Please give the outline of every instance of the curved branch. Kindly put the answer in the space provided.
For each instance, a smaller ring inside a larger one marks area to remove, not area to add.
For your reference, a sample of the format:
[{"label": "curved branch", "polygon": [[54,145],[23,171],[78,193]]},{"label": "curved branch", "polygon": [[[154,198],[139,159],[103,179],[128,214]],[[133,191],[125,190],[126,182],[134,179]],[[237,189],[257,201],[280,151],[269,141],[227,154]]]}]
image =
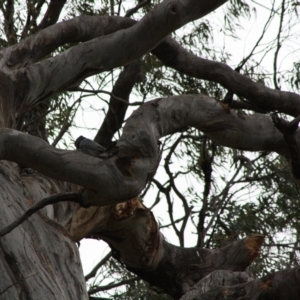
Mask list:
[{"label": "curved branch", "polygon": [[137,22],[126,18],[106,16],[87,16],[83,15],[69,20],[58,23],[41,30],[36,34],[30,36],[19,43],[2,50],[3,55],[2,64],[6,65],[11,69],[17,69],[25,67],[38,61],[52,52],[59,47],[67,43],[75,43],[88,41],[94,38],[109,34],[121,29],[127,28],[135,24]]},{"label": "curved branch", "polygon": [[46,12],[43,18],[38,26],[38,30],[43,29],[52,25],[56,23],[64,6],[66,2],[66,0],[51,0],[49,4]]},{"label": "curved branch", "polygon": [[[110,97],[109,109],[100,129],[99,130],[94,140],[98,143],[102,145],[107,148],[110,146],[112,137],[121,127],[124,120],[125,114],[128,106],[130,94],[135,83],[140,80],[142,75],[139,63],[139,60],[124,67],[124,70],[120,74],[113,88],[111,99]],[[119,98],[124,99],[124,102],[119,100]]]},{"label": "curved branch", "polygon": [[[123,66],[137,59],[155,47],[169,34],[187,23],[202,17],[226,2],[228,0],[216,0],[208,2],[204,0],[183,0],[185,1],[176,0],[172,1],[166,0],[159,4],[140,21],[132,27],[118,31],[112,34],[83,43],[73,47],[56,56],[31,65],[23,69],[17,70],[14,75],[17,80],[16,90],[18,90],[22,87],[22,94],[24,95],[19,114],[23,113],[30,107],[43,100],[47,99],[58,92],[80,83],[86,77],[112,69],[116,67]],[[24,91],[24,84],[28,89]],[[139,41],[138,46],[136,41]]]},{"label": "curved branch", "polygon": [[196,284],[194,288],[181,298],[180,300],[191,300],[195,299],[202,300],[216,300],[214,299],[222,300],[249,299],[253,300],[266,299],[276,299],[280,300],[291,299],[299,299],[300,295],[299,285],[300,281],[300,266],[292,269],[279,271],[249,282],[247,282],[247,278],[240,273],[222,270],[214,272]]},{"label": "curved branch", "polygon": [[110,251],[94,268],[86,275],[85,276],[85,280],[87,281],[92,278],[95,277],[98,271],[102,266],[106,264],[106,263],[112,256],[112,251]]},{"label": "curved branch", "polygon": [[219,83],[227,89],[240,96],[245,98],[252,103],[257,105],[261,109],[269,111],[275,110],[294,116],[300,115],[300,95],[295,93],[276,90],[267,87],[261,84],[254,82],[249,78],[237,72],[225,64],[198,57],[185,49],[174,40],[168,37],[168,38],[152,51],[165,65],[175,69],[187,75],[197,78],[211,81]]},{"label": "curved branch", "polygon": [[46,198],[45,198],[39,202],[34,205],[29,209],[20,217],[12,223],[0,231],[0,237],[3,237],[21,224],[25,221],[32,215],[39,210],[43,208],[48,205],[54,204],[65,201],[79,203],[80,205],[82,201],[81,194],[77,193],[59,193]]},{"label": "curved branch", "polygon": [[[183,130],[189,125],[202,131],[210,138],[217,143],[228,147],[253,151],[273,151],[289,156],[288,146],[281,133],[274,126],[270,117],[259,114],[240,116],[232,111],[225,110],[221,104],[210,97],[198,95],[187,95],[153,100],[143,105],[133,113],[126,123],[121,137],[117,143],[118,152],[107,160],[87,155],[78,151],[71,151],[56,149],[40,139],[9,129],[0,129],[0,158],[20,163],[37,170],[46,175],[59,180],[68,181],[83,186],[88,189],[84,194],[84,204],[101,206],[121,202],[132,198],[139,194],[157,167],[160,155],[157,140],[166,135]],[[297,130],[295,137],[298,141],[300,132]]]}]

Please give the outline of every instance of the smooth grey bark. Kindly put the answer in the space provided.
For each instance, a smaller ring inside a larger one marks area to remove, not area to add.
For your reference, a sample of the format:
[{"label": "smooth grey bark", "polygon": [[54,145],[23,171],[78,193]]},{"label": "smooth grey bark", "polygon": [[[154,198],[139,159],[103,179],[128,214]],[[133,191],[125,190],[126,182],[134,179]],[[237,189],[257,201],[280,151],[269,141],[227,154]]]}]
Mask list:
[{"label": "smooth grey bark", "polygon": [[[39,139],[10,129],[0,129],[0,158],[21,163],[57,180],[69,181],[84,187],[83,193],[86,205],[98,205],[85,209],[74,206],[55,206],[42,211],[50,218],[38,214],[2,240],[1,265],[5,279],[1,293],[10,299],[19,294],[28,298],[39,288],[39,292],[31,299],[42,299],[46,296],[52,299],[87,299],[76,247],[71,243],[85,237],[100,237],[113,245],[120,254],[120,260],[139,275],[156,285],[166,283],[166,289],[178,298],[191,287],[205,272],[206,264],[194,267],[198,257],[197,251],[207,254],[206,250],[176,248],[163,240],[153,215],[135,198],[155,172],[159,159],[158,138],[191,126],[197,128],[218,143],[229,147],[254,151],[275,151],[281,154],[288,154],[288,148],[282,134],[276,129],[268,116],[262,115],[240,116],[215,100],[205,96],[189,95],[151,101],[135,112],[126,124],[122,137],[118,142],[119,152],[110,158],[104,159],[95,158],[76,151],[58,150]],[[0,64],[1,70],[0,77],[1,125],[17,128],[23,113],[41,101],[49,98],[59,91],[65,90],[89,76],[133,61],[157,46],[168,34],[181,26],[208,13],[227,1],[165,1],[134,26],[131,20],[104,18],[79,18],[58,24],[35,35],[17,45],[3,50]],[[15,164],[8,163],[13,169],[1,173],[5,179],[2,196],[7,204],[0,219],[1,226],[5,226],[27,208],[25,199],[38,200],[53,193],[69,190],[65,187],[54,188],[51,179],[24,175]],[[227,67],[211,64],[213,73],[201,75],[194,70],[196,76],[218,81],[254,101],[261,91],[257,84],[251,83],[251,94],[246,94],[250,83],[243,77],[235,77]],[[59,55],[39,62],[41,58],[68,41],[73,41],[87,41]],[[181,264],[189,270],[179,268],[175,284],[173,274],[166,267],[170,263],[174,269],[178,266],[174,255],[184,262],[189,258],[192,265]],[[292,111],[285,104],[266,102],[264,95],[259,99],[274,108]],[[38,270],[43,270],[37,284],[25,283],[35,276],[34,267],[35,262]],[[167,273],[164,281],[159,281],[158,275],[164,269]],[[124,27],[131,27],[101,38],[98,37]],[[23,249],[30,251],[35,247],[32,254],[26,254],[23,267]],[[228,75],[233,75],[235,86],[230,86]],[[247,266],[245,254],[240,269]],[[179,62],[187,64],[194,61],[189,58]],[[267,96],[277,97],[280,93],[270,92]],[[293,102],[293,97],[287,99],[298,106],[298,98]],[[81,187],[71,187],[81,193]],[[121,242],[115,239],[119,236],[125,239]],[[28,238],[22,245],[24,236]],[[28,189],[25,193],[23,183]],[[37,238],[33,243],[32,236]]]},{"label": "smooth grey bark", "polygon": [[241,97],[243,97],[259,108],[268,111],[273,111],[277,110],[284,113],[297,117],[300,113],[300,94],[272,89],[262,84],[252,81],[249,77],[245,76],[234,70],[229,66],[223,63],[202,58],[185,49],[178,43],[169,37],[164,41],[159,46],[152,50],[152,53],[158,57],[165,65],[175,69],[182,73],[192,77],[211,81],[219,83],[224,87]]},{"label": "smooth grey bark", "polygon": [[[70,235],[63,225],[69,222],[72,215],[70,215],[71,208],[76,206],[65,203],[57,206],[45,208],[8,234],[0,239],[0,270],[1,274],[0,287],[0,299],[6,300],[15,299],[22,299],[38,300],[43,299],[64,300],[77,299],[84,300],[88,299],[78,250]],[[1,229],[16,219],[24,211],[37,201],[46,196],[62,191],[72,190],[72,186],[49,179],[36,173],[29,175],[25,170],[21,171],[19,167],[14,163],[2,161],[0,165],[0,192],[1,198],[0,225]]]},{"label": "smooth grey bark", "polygon": [[55,49],[68,43],[74,43],[85,42],[92,39],[113,33],[121,29],[124,29],[133,25],[136,24],[136,21],[126,18],[115,16],[89,16],[83,15],[53,25],[42,30],[33,35],[30,36],[16,44],[1,50],[1,69],[9,72],[13,70],[20,69],[37,62],[41,59],[52,53]]},{"label": "smooth grey bark", "polygon": [[164,136],[182,130],[188,126],[192,126],[202,131],[216,143],[233,148],[254,151],[272,151],[288,155],[288,147],[282,135],[274,126],[270,117],[260,114],[240,116],[233,111],[228,111],[218,102],[210,97],[198,95],[187,95],[154,100],[142,106],[132,114],[124,127],[123,134],[117,144],[119,150],[117,154],[107,159],[101,159],[89,156],[77,151],[60,150],[50,146],[40,139],[9,129],[0,129],[0,158],[9,160],[26,165],[46,175],[56,179],[70,182],[81,185],[87,189],[84,194],[84,201],[86,205],[106,205],[115,204],[133,198],[141,192],[150,176],[156,169],[159,158],[158,140]]},{"label": "smooth grey bark", "polygon": [[[121,30],[111,34],[85,42],[73,47],[54,57],[30,65],[24,68],[14,71],[13,75],[17,82],[14,86],[16,93],[21,93],[22,97],[21,106],[18,110],[16,118],[21,116],[26,110],[41,101],[47,99],[55,94],[72,86],[77,85],[86,77],[125,65],[139,58],[159,44],[159,42],[169,34],[187,23],[202,17],[226,2],[228,0],[217,0],[208,2],[203,0],[189,0],[181,1],[177,0],[171,1],[166,0],[159,4],[140,21],[130,28]],[[5,64],[0,65],[5,72],[9,73],[9,65],[4,57]]]}]

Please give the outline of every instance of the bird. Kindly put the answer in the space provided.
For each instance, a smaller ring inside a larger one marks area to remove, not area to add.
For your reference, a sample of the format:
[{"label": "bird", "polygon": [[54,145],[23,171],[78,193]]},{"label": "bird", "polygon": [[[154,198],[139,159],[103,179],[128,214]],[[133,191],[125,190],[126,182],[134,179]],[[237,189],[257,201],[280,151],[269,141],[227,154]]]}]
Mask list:
[{"label": "bird", "polygon": [[91,156],[99,157],[99,156],[107,151],[107,149],[101,145],[89,139],[82,136],[81,136],[76,139],[75,144],[76,149],[79,150],[84,153]]}]

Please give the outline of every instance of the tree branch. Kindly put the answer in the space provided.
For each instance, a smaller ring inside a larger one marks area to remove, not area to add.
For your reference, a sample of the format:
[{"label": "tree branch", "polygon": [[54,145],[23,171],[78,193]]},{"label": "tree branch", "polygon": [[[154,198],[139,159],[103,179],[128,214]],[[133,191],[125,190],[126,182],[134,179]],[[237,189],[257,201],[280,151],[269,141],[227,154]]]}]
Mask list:
[{"label": "tree branch", "polygon": [[224,87],[241,97],[243,97],[261,109],[268,111],[272,111],[276,110],[294,116],[300,115],[300,95],[295,93],[276,90],[267,87],[261,84],[254,82],[249,78],[240,74],[225,64],[198,57],[185,49],[174,40],[169,37],[151,52],[165,64],[165,65],[175,69],[178,71],[190,76],[219,83]]},{"label": "tree branch", "polygon": [[64,6],[66,2],[66,0],[51,0],[49,4],[46,12],[43,18],[38,26],[38,30],[40,30],[50,26],[56,23]]},{"label": "tree branch", "polygon": [[194,288],[181,298],[180,300],[216,300],[214,299],[223,300],[248,299],[254,300],[265,299],[277,299],[281,300],[286,299],[299,299],[300,295],[299,285],[300,281],[299,270],[300,272],[300,266],[289,270],[284,270],[264,276],[263,278],[248,282],[247,283],[247,278],[246,274],[222,270],[214,272],[196,284]]},{"label": "tree branch", "polygon": [[[33,64],[24,69],[19,70],[14,74],[17,79],[16,90],[20,86],[27,85],[27,90],[22,89],[22,105],[18,113],[22,114],[29,108],[59,92],[65,90],[71,86],[80,84],[83,79],[89,76],[103,72],[132,62],[151,50],[163,39],[169,34],[187,23],[202,17],[226,2],[228,0],[217,0],[208,2],[204,0],[189,0],[181,1],[179,0],[171,1],[166,0],[159,4],[140,21],[132,27],[118,31],[112,34],[77,45],[58,55],[42,61],[37,64]],[[140,41],[138,47],[136,45],[136,40]]]},{"label": "tree branch", "polygon": [[[148,102],[135,111],[126,123],[121,137],[117,143],[118,153],[107,159],[96,158],[77,151],[71,151],[56,149],[37,138],[10,129],[0,129],[0,158],[20,163],[37,170],[46,175],[59,180],[68,181],[83,186],[89,190],[83,193],[85,205],[108,205],[128,200],[133,198],[140,193],[156,168],[160,157],[158,142],[160,138],[169,134],[183,130],[189,126],[195,127],[204,133],[216,143],[233,148],[254,151],[274,151],[289,157],[289,151],[287,144],[282,135],[274,126],[270,117],[259,114],[240,116],[232,111],[226,111],[220,103],[210,97],[198,95],[185,95],[159,99]],[[298,141],[300,134],[298,130],[295,137]]]},{"label": "tree branch", "polygon": [[135,277],[124,280],[120,281],[121,282],[113,283],[108,285],[102,286],[91,288],[88,292],[89,296],[90,295],[94,294],[98,292],[108,290],[117,287],[127,284],[132,283],[132,282],[140,280],[140,278],[138,277]]},{"label": "tree branch", "polygon": [[85,276],[85,280],[87,281],[92,278],[96,276],[97,271],[112,257],[112,251],[110,251],[96,266],[92,269],[90,273],[89,273]]},{"label": "tree branch", "polygon": [[[98,132],[94,140],[102,145],[107,148],[110,146],[112,137],[122,126],[129,101],[129,97],[135,83],[141,80],[142,75],[140,70],[139,61],[136,61],[124,67],[124,70],[120,74],[114,86],[112,91],[112,95],[110,99],[109,108],[101,127]],[[123,100],[128,102],[119,101],[118,98],[125,99]]]},{"label": "tree branch", "polygon": [[66,201],[80,203],[78,204],[82,204],[82,199],[81,194],[77,193],[60,193],[46,198],[35,204],[20,217],[15,221],[0,231],[0,237],[3,237],[21,224],[29,218],[34,213],[48,205]]},{"label": "tree branch", "polygon": [[19,69],[25,67],[38,61],[52,52],[59,47],[67,43],[73,43],[84,42],[100,36],[107,35],[121,29],[127,28],[135,24],[136,21],[115,16],[114,17],[106,16],[87,16],[83,15],[69,20],[58,23],[41,30],[37,34],[32,35],[12,46],[2,50],[4,63],[8,65],[10,69]]},{"label": "tree branch", "polygon": [[135,13],[141,8],[151,3],[151,0],[143,0],[145,1],[140,1],[135,7],[130,9],[126,12],[125,17],[129,17],[128,18],[132,16]]}]

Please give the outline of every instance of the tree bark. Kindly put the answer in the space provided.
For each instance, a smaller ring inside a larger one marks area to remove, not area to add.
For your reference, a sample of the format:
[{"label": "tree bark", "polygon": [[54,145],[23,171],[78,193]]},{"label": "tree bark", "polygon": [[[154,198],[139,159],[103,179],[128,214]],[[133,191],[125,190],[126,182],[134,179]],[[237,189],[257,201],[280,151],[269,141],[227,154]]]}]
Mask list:
[{"label": "tree bark", "polygon": [[300,285],[299,267],[289,270],[284,270],[271,274],[259,279],[249,281],[247,274],[239,272],[233,272],[225,270],[220,270],[213,272],[198,282],[193,289],[183,296],[180,300],[226,300],[244,299],[259,300],[266,300],[270,299],[275,300],[287,299],[292,300],[297,300],[300,296],[299,283]]},{"label": "tree bark", "polygon": [[[0,271],[1,275],[0,286],[0,299],[29,299],[33,300],[48,299],[66,300],[73,299],[88,299],[81,263],[77,247],[65,227],[72,217],[72,212],[77,205],[66,203],[57,205],[57,206],[45,208],[8,234],[0,239]],[[1,183],[0,189],[1,197],[0,224],[1,229],[12,222],[34,203],[45,197],[57,192],[72,190],[72,185],[51,180],[28,169],[21,170],[15,163],[2,161],[0,165]]]},{"label": "tree bark", "polygon": [[[214,99],[199,95],[178,96],[150,101],[135,111],[126,123],[121,137],[112,156],[92,157],[78,151],[58,150],[40,139],[9,128],[20,128],[26,113],[42,101],[79,84],[86,77],[130,63],[152,50],[165,64],[191,76],[218,82],[239,95],[268,110],[279,109],[283,112],[293,115],[300,113],[299,98],[297,94],[275,91],[258,85],[224,65],[199,58],[190,54],[169,38],[163,41],[167,35],[184,25],[205,15],[223,4],[226,0],[205,1],[201,0],[165,0],[139,22],[127,19],[112,17],[80,17],[51,26],[17,44],[0,51],[0,101],[1,105],[0,124],[0,167],[2,208],[0,212],[0,227],[5,227],[33,204],[48,196],[62,192],[75,192],[82,193],[84,205],[92,207],[83,208],[76,204],[61,203],[45,208],[0,240],[0,270],[2,277],[0,284],[0,299],[88,299],[76,242],[86,237],[101,238],[111,246],[114,257],[128,269],[147,281],[178,299],[188,292],[185,299],[221,299],[244,296],[251,299],[266,298],[283,299],[287,295],[293,299],[300,296],[298,288],[288,290],[283,294],[280,290],[289,278],[297,288],[299,282],[298,269],[281,272],[259,280],[237,284],[248,279],[244,273],[231,273],[244,271],[258,254],[263,240],[262,236],[254,235],[217,250],[176,247],[165,240],[152,213],[136,198],[155,172],[160,158],[159,139],[169,134],[183,130],[190,126],[197,128],[216,143],[233,148],[254,151],[272,151],[288,156],[290,148],[281,132],[274,126],[270,117],[260,114],[241,116]],[[42,29],[55,22],[62,6],[56,1],[51,1],[51,17],[42,21],[40,25]],[[69,42],[83,42],[55,56],[47,58],[54,50]],[[212,281],[215,287],[220,279],[225,287],[211,288],[207,281]],[[300,134],[297,130],[293,136],[293,142],[299,143]],[[198,288],[196,294],[191,289],[196,283]],[[122,110],[119,119],[125,116]],[[190,63],[196,67],[189,68]]]},{"label": "tree bark", "polygon": [[[218,102],[206,96],[196,95],[187,95],[155,100],[147,103],[134,112],[124,127],[123,134],[117,144],[118,153],[109,158],[101,159],[84,154],[80,152],[55,149],[42,140],[13,130],[5,129],[0,130],[0,140],[1,158],[23,164],[53,178],[78,184],[86,188],[83,195],[85,205],[97,205],[101,206],[115,204],[133,198],[141,192],[151,175],[156,170],[159,159],[158,139],[164,136],[184,129],[188,126],[192,126],[202,131],[216,143],[233,148],[254,151],[272,151],[289,156],[288,147],[282,135],[274,126],[270,117],[260,114],[240,116],[233,111],[228,111]],[[299,140],[300,132],[298,131],[294,137]]]}]

